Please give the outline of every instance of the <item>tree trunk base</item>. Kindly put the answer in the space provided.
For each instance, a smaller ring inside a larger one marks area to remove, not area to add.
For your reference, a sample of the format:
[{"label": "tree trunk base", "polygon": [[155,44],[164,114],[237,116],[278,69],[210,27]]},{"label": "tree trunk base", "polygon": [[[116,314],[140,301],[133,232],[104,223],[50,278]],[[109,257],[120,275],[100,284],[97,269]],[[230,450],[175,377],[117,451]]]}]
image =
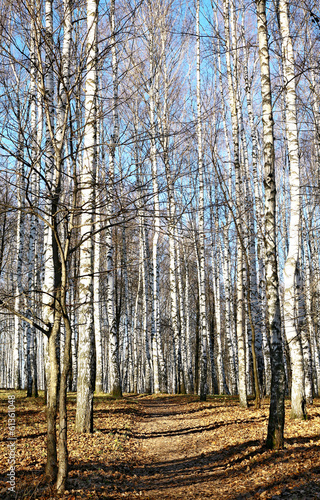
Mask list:
[{"label": "tree trunk base", "polygon": [[115,387],[110,391],[110,395],[115,398],[122,398],[122,392],[121,387]]}]

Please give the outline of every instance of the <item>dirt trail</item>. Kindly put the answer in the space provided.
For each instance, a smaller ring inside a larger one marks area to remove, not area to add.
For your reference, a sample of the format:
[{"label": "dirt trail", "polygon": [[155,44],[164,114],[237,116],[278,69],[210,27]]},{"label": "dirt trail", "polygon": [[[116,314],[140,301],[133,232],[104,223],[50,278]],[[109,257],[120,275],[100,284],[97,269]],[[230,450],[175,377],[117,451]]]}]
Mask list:
[{"label": "dirt trail", "polygon": [[177,461],[185,458],[189,458],[202,452],[207,442],[207,437],[204,426],[199,422],[198,411],[192,412],[191,408],[188,413],[188,405],[175,402],[162,400],[158,402],[151,402],[143,405],[147,416],[140,424],[139,433],[142,440],[142,448],[146,456],[153,460],[168,462]]},{"label": "dirt trail", "polygon": [[[241,410],[236,401],[212,400],[202,404],[193,397],[170,397],[158,398],[142,398],[139,402],[141,416],[132,435],[138,441],[139,460],[135,467],[130,490],[141,498],[150,499],[215,499],[274,498],[307,499],[320,498],[320,457],[318,457],[319,445],[319,407],[315,408],[314,422],[315,426],[305,423],[295,424],[301,433],[300,439],[287,439],[287,449],[277,453],[265,450],[263,446],[267,428],[268,405],[264,405],[261,410]],[[316,451],[313,446],[316,441]]]},{"label": "dirt trail", "polygon": [[199,482],[203,482],[203,473],[211,474],[203,461],[203,457],[210,446],[209,433],[213,426],[206,425],[204,412],[194,407],[193,403],[176,400],[169,398],[152,401],[145,401],[143,405],[145,416],[139,424],[138,431],[134,436],[141,441],[141,458],[143,457],[145,463],[140,477],[142,490],[139,490],[150,498],[206,498],[203,492],[199,493]]}]

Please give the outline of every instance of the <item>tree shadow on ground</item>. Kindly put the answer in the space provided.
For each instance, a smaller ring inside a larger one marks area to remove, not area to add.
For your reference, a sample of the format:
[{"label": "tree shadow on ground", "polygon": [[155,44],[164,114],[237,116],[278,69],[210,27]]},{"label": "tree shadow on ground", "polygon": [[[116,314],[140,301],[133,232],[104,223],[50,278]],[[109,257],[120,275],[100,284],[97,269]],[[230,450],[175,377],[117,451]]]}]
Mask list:
[{"label": "tree shadow on ground", "polygon": [[132,436],[137,439],[146,440],[151,438],[162,437],[171,437],[175,436],[193,434],[200,434],[206,431],[210,431],[215,430],[221,427],[227,427],[231,425],[238,424],[250,424],[258,422],[263,422],[264,418],[259,419],[248,419],[239,421],[235,420],[231,422],[217,422],[213,424],[204,425],[193,427],[189,427],[181,428],[173,430],[169,430],[158,432],[154,432],[140,433],[133,431]]},{"label": "tree shadow on ground", "polygon": [[[38,432],[36,433],[29,434],[23,435],[17,435],[17,441],[27,439],[35,439],[42,436],[47,436],[47,433],[45,432]],[[8,438],[6,437],[2,439],[0,439],[0,442],[8,442]]]},{"label": "tree shadow on ground", "polygon": [[118,414],[127,415],[133,415],[142,417],[146,414],[139,409],[134,407],[127,406],[129,407],[127,408],[122,408],[124,407],[118,408],[110,407],[110,409],[101,409],[97,408],[95,411],[95,418],[103,417],[105,416]]},{"label": "tree shadow on ground", "polygon": [[[135,475],[139,477],[138,488],[145,494],[151,493],[150,498],[162,498],[168,490],[172,492],[172,498],[193,498],[187,494],[187,488],[192,485],[197,494],[194,498],[210,498],[214,499],[223,498],[237,500],[244,498],[262,498],[276,487],[279,491],[278,498],[287,498],[290,491],[298,498],[310,499],[319,498],[320,488],[320,465],[283,476],[277,477],[276,475],[267,481],[262,474],[264,467],[268,467],[272,469],[276,459],[279,466],[289,461],[294,463],[296,454],[304,455],[306,451],[304,444],[311,441],[315,436],[301,438],[301,446],[290,450],[283,450],[277,453],[269,451],[257,441],[251,440],[238,445],[226,447],[214,453],[198,454],[191,458],[169,461],[161,461],[135,467]],[[239,482],[239,477],[254,476],[261,477],[256,487]],[[221,484],[227,488],[229,482],[232,486],[229,491],[225,491],[221,497]],[[312,453],[320,453],[320,445],[312,448]],[[136,487],[135,483],[131,481],[132,492]],[[248,451],[253,446],[257,446],[256,450]],[[295,486],[296,482],[300,483],[299,486]],[[186,492],[184,497],[182,492]],[[244,485],[246,490],[244,494]]]},{"label": "tree shadow on ground", "polygon": [[[250,477],[266,468],[272,469],[275,462],[279,465],[288,461],[294,462],[296,454],[304,455],[306,448],[305,444],[315,437],[298,438],[301,445],[289,450],[285,449],[276,453],[266,450],[259,440],[251,440],[213,452],[198,454],[188,458],[168,461],[162,460],[150,463],[123,463],[106,464],[96,461],[71,461],[69,471],[68,490],[77,497],[84,491],[91,492],[91,498],[133,498],[138,495],[143,498],[156,499],[168,498],[194,499],[214,499],[239,500],[247,498],[274,498],[308,499],[320,498],[320,469],[319,465],[308,469],[289,474],[285,478],[275,475],[267,480],[262,475],[259,484],[241,481],[238,478]],[[40,471],[25,470],[20,472],[25,477],[29,475],[40,480]],[[313,447],[313,452],[320,453],[320,446]],[[287,441],[298,441],[293,438]],[[193,493],[189,492],[192,485]]]}]

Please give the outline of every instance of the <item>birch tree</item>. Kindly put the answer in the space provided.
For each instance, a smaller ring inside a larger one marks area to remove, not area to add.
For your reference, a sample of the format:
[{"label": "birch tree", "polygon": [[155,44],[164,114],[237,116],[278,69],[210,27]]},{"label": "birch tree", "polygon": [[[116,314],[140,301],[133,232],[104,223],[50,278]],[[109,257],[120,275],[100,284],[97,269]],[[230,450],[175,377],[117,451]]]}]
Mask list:
[{"label": "birch tree", "polygon": [[269,418],[266,446],[271,449],[278,449],[283,447],[284,439],[283,435],[285,414],[284,409],[285,385],[285,377],[281,331],[281,323],[277,250],[276,201],[275,168],[273,124],[272,99],[270,75],[270,62],[268,40],[268,33],[266,13],[266,0],[256,0],[261,80],[262,108],[264,173],[265,205],[265,253],[266,285],[268,312],[268,333],[270,341],[272,378],[271,383],[271,388]]},{"label": "birch tree", "polygon": [[199,392],[201,401],[205,401],[207,393],[207,341],[208,337],[207,324],[205,287],[205,246],[204,217],[205,213],[204,208],[204,171],[203,162],[202,139],[202,125],[201,102],[201,78],[200,55],[200,0],[197,0],[196,7],[196,57],[197,97],[197,137],[198,159],[199,191],[199,298],[200,320],[201,342],[201,357],[200,380],[200,385]]},{"label": "birch tree", "polygon": [[112,133],[110,138],[109,155],[109,176],[107,198],[107,206],[108,226],[106,230],[107,262],[107,302],[109,333],[109,361],[110,393],[118,398],[122,393],[120,375],[118,344],[117,327],[114,291],[114,259],[113,255],[114,251],[112,237],[112,211],[114,204],[113,191],[114,187],[113,183],[114,179],[115,160],[119,137],[118,102],[118,89],[119,85],[118,76],[118,67],[116,37],[115,10],[115,0],[111,0],[110,8],[111,44],[112,70],[112,90],[113,94],[112,101]]},{"label": "birch tree", "polygon": [[289,238],[289,249],[284,270],[284,313],[285,331],[290,353],[292,374],[291,397],[291,417],[303,419],[306,417],[306,407],[304,377],[304,367],[300,333],[298,324],[299,320],[297,308],[296,291],[299,270],[298,265],[300,236],[300,176],[299,153],[296,107],[296,96],[294,62],[294,56],[289,24],[289,4],[287,0],[280,0],[279,5],[279,18],[282,41],[283,73],[284,77],[286,106],[286,134],[290,166],[289,182],[290,188],[290,215]]},{"label": "birch tree", "polygon": [[[232,126],[233,152],[233,160],[235,169],[236,183],[236,194],[237,220],[240,220],[241,214],[240,208],[241,204],[241,183],[239,137],[239,124],[238,120],[239,112],[239,108],[237,82],[237,77],[233,80],[232,76],[231,57],[229,0],[224,0],[224,17],[226,40],[226,57],[228,81]],[[240,402],[241,407],[247,407],[246,367],[245,354],[244,319],[243,267],[244,269],[243,252],[243,247],[241,241],[241,235],[238,233],[237,240],[237,336],[238,344],[239,382],[238,386]],[[237,63],[235,63],[235,71],[237,71]]]},{"label": "birch tree", "polygon": [[[19,130],[18,143],[17,176],[17,208],[18,212],[17,217],[16,242],[16,253],[17,257],[16,274],[16,282],[17,284],[15,292],[15,310],[19,310],[22,303],[23,293],[22,274],[24,239],[24,202],[24,182],[25,184],[24,174],[22,134]],[[15,331],[14,354],[14,386],[18,391],[22,386],[22,380],[21,365],[20,361],[22,356],[21,350],[23,334],[23,326],[22,322],[16,314],[15,319]]]},{"label": "birch tree", "polygon": [[93,432],[93,404],[95,356],[93,307],[93,241],[92,237],[94,218],[93,219],[95,184],[96,162],[96,89],[97,82],[96,75],[96,68],[97,60],[96,53],[98,17],[98,5],[96,0],[87,0],[87,8],[86,73],[85,96],[85,116],[83,161],[81,167],[79,187],[81,192],[81,230],[79,296],[80,309],[79,314],[78,380],[77,389],[77,406],[75,427],[77,432]]}]

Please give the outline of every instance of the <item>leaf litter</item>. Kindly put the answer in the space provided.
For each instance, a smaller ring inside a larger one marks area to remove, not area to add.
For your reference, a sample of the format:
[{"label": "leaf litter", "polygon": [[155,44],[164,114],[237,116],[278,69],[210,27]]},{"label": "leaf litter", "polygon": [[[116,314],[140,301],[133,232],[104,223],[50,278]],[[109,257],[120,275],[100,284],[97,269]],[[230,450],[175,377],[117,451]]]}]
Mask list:
[{"label": "leaf litter", "polygon": [[[264,446],[268,422],[268,401],[264,400],[259,410],[254,409],[253,404],[247,409],[241,409],[235,397],[213,396],[200,403],[197,396],[171,395],[148,396],[126,395],[121,399],[114,399],[107,395],[96,396],[94,406],[94,433],[82,435],[74,431],[76,395],[71,393],[68,397],[68,434],[69,468],[68,489],[62,498],[69,499],[182,499],[219,499],[233,500],[250,498],[273,499],[320,499],[320,399],[316,399],[313,405],[308,407],[308,419],[302,422],[289,420],[290,402],[286,402],[285,449],[278,451],[267,451]],[[31,500],[46,500],[58,498],[53,487],[44,480],[46,453],[46,422],[44,398],[26,398],[24,391],[14,391],[16,398],[16,496],[9,496],[6,483],[8,468],[7,458],[8,416],[7,405],[9,392],[2,390],[0,394],[0,426],[1,430],[0,451],[0,499],[13,498]]]}]

